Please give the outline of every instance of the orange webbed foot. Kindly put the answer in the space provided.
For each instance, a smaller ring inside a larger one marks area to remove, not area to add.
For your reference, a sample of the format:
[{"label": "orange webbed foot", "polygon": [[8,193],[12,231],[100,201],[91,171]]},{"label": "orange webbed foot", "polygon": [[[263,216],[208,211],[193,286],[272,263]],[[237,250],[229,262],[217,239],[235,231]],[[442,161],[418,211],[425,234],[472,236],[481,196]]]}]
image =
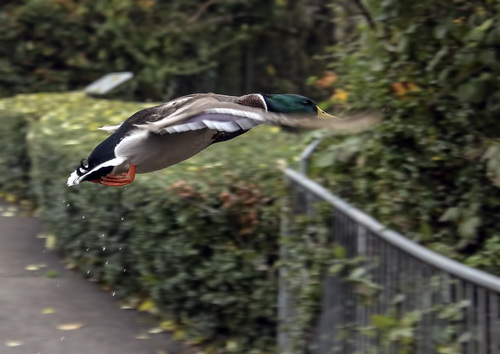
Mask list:
[{"label": "orange webbed foot", "polygon": [[133,182],[135,178],[136,169],[135,165],[131,164],[129,168],[129,171],[120,175],[114,175],[110,174],[106,176],[101,178],[100,183],[107,186],[113,186],[117,187],[120,186],[124,186]]}]

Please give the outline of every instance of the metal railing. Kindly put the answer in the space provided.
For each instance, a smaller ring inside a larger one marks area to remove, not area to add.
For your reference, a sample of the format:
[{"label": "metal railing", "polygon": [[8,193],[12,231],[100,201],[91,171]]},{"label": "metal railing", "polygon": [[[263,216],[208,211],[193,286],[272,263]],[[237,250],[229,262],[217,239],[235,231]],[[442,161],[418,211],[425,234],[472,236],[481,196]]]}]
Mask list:
[{"label": "metal railing", "polygon": [[[283,267],[280,274],[279,315],[281,325],[278,340],[280,353],[311,353],[316,354],[339,353],[465,353],[469,354],[500,353],[500,278],[469,267],[440,255],[421,246],[394,231],[388,229],[371,217],[350,205],[300,173],[287,169],[284,174],[290,185],[290,194],[287,201],[289,212],[282,221],[284,238],[290,237],[296,232],[295,219],[300,215],[315,216],[317,202],[327,203],[331,217],[326,226],[328,244],[341,246],[345,251],[345,259],[358,258],[364,264],[367,277],[380,288],[368,301],[361,301],[359,285],[346,280],[344,275],[328,275],[323,279],[321,310],[313,331],[309,336],[307,348],[291,349],[294,338],[287,330],[287,323],[293,323],[297,301],[287,285],[287,268]],[[282,246],[281,254],[283,258],[287,257],[286,246]]]}]

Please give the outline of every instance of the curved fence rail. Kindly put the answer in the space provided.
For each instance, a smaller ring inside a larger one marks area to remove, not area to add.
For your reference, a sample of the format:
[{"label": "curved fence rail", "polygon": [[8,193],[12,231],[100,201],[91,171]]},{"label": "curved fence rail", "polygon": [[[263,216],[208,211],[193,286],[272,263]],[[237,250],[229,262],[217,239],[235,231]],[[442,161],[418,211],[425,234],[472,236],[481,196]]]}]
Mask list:
[{"label": "curved fence rail", "polygon": [[[329,275],[323,280],[321,310],[314,331],[311,335],[306,348],[292,350],[293,337],[287,331],[287,324],[294,320],[294,308],[297,303],[287,285],[287,268],[281,268],[279,311],[281,327],[278,340],[281,353],[304,352],[317,354],[342,353],[463,353],[469,354],[500,353],[500,278],[469,267],[435,253],[386,228],[374,219],[335,196],[313,181],[293,170],[286,170],[285,174],[291,189],[287,207],[292,212],[284,215],[282,237],[291,237],[295,231],[295,219],[300,215],[314,216],[317,202],[327,202],[331,211],[331,219],[327,222],[328,243],[341,246],[345,251],[346,258],[356,258],[364,262],[367,276],[379,289],[368,301],[361,301],[359,284],[348,281],[342,276]],[[286,246],[282,246],[282,257],[287,257]]]}]

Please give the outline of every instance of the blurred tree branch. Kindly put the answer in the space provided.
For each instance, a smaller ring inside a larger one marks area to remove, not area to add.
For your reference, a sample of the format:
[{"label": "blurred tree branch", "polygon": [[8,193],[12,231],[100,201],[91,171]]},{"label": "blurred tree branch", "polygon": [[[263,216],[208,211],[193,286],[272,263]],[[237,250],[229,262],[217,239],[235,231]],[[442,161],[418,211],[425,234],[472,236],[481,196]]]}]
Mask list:
[{"label": "blurred tree branch", "polygon": [[354,0],[354,2],[356,5],[360,10],[363,16],[364,16],[368,23],[371,29],[374,30],[376,29],[376,26],[374,21],[371,15],[368,10],[364,5],[361,0]]}]

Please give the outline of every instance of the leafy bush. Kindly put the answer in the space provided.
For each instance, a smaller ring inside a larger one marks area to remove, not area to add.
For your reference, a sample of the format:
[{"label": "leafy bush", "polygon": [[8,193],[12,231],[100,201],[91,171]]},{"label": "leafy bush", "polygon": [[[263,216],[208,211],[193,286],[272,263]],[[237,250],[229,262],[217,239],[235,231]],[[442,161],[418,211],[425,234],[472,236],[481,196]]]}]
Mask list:
[{"label": "leafy bush", "polygon": [[[90,277],[101,281],[114,289],[118,295],[150,298],[163,315],[188,329],[192,336],[201,337],[223,348],[227,341],[229,349],[240,352],[274,347],[276,325],[276,300],[277,288],[275,263],[278,251],[279,204],[274,201],[280,194],[281,178],[275,167],[279,159],[296,154],[295,144],[300,137],[279,133],[279,129],[261,127],[232,141],[215,145],[192,159],[160,172],[138,176],[133,184],[120,189],[87,183],[69,189],[65,184],[67,176],[107,133],[94,131],[100,125],[118,123],[146,105],[86,98],[82,93],[34,97],[50,97],[51,102],[58,102],[58,107],[44,110],[40,117],[34,117],[26,96],[21,96],[26,114],[18,113],[24,121],[33,120],[28,137],[28,150],[31,163],[30,177],[46,228],[57,236],[57,245],[77,267]],[[17,107],[16,98],[0,102],[11,107]],[[3,111],[0,120],[11,116]],[[40,101],[32,100],[36,108]]]},{"label": "leafy bush", "polygon": [[500,249],[500,217],[497,211],[500,200],[498,177],[498,112],[500,82],[497,78],[500,68],[495,47],[500,43],[500,23],[496,15],[500,9],[498,3],[465,1],[445,2],[425,1],[411,2],[390,1],[367,1],[367,12],[372,22],[360,23],[357,40],[338,47],[331,54],[331,68],[337,75],[338,81],[334,83],[336,104],[346,99],[351,107],[371,108],[385,112],[383,125],[363,139],[356,137],[348,139],[326,138],[317,152],[316,176],[338,193],[388,225],[444,254],[500,275],[499,253]]}]

